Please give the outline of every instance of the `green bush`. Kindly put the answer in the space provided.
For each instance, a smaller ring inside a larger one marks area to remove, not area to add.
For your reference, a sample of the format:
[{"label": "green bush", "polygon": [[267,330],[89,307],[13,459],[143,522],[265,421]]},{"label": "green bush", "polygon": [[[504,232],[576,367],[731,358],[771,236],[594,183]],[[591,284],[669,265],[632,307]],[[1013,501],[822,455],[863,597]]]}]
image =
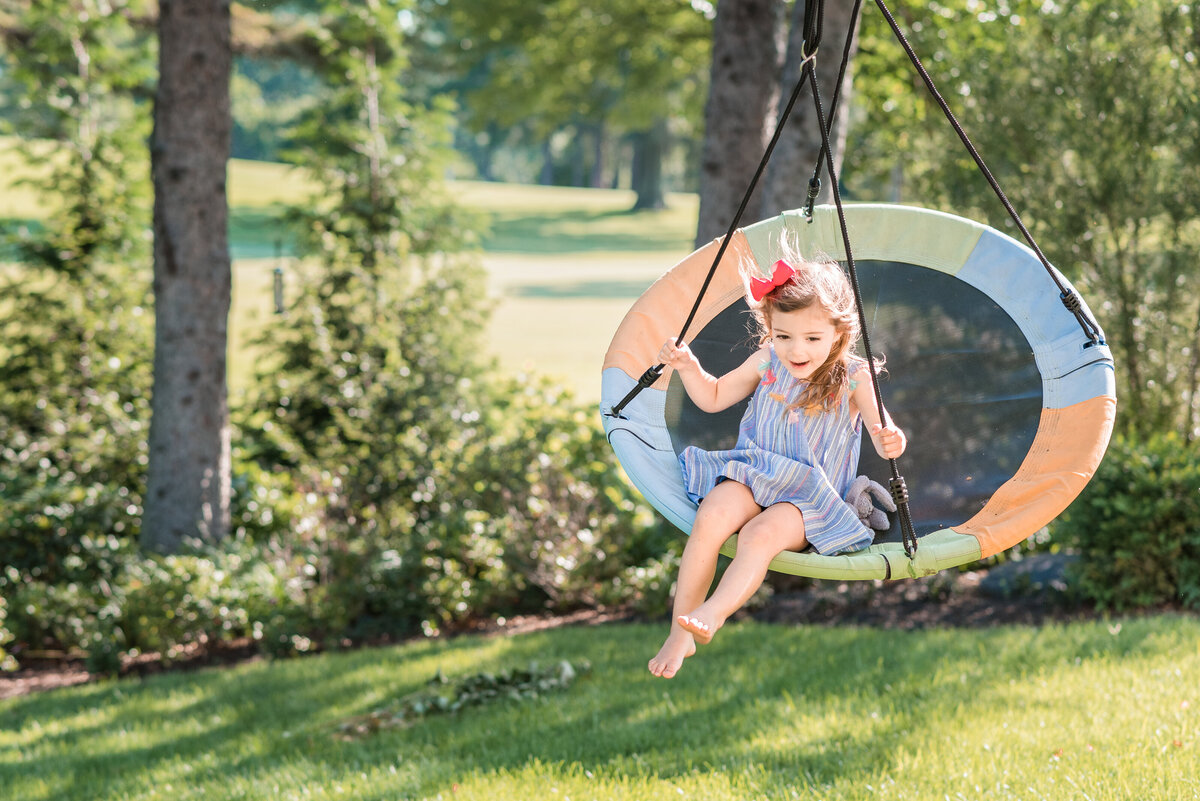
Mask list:
[{"label": "green bush", "polygon": [[14,639],[12,634],[6,626],[6,618],[7,614],[5,598],[0,594],[0,672],[14,670],[18,666],[15,659],[3,647]]},{"label": "green bush", "polygon": [[425,548],[426,577],[423,592],[431,617],[421,621],[426,630],[473,615],[528,613],[640,601],[651,582],[631,581],[627,572],[661,556],[669,538],[645,504],[624,479],[592,409],[576,404],[566,392],[548,382],[528,379],[495,382],[494,400],[475,424],[477,435],[457,453],[457,469],[450,470],[439,485],[438,514],[422,518],[416,527]]},{"label": "green bush", "polygon": [[1120,610],[1175,603],[1194,609],[1200,608],[1200,448],[1173,432],[1143,440],[1115,437],[1102,464],[1083,493],[1054,527],[1055,538],[1078,550],[1081,556],[1073,577],[1073,584],[1100,607]]},{"label": "green bush", "polygon": [[[87,549],[103,552],[84,559],[94,564],[108,563],[107,577],[98,582],[9,581],[12,588],[11,636],[33,650],[53,649],[85,657],[89,670],[116,673],[123,657],[152,652],[169,661],[179,658],[187,649],[247,637],[257,640],[264,651],[275,656],[314,649],[313,633],[317,627],[310,609],[321,597],[311,589],[311,560],[298,549],[234,539],[219,546],[180,555],[142,554],[133,542],[83,540]],[[10,567],[10,580],[20,576]]]}]

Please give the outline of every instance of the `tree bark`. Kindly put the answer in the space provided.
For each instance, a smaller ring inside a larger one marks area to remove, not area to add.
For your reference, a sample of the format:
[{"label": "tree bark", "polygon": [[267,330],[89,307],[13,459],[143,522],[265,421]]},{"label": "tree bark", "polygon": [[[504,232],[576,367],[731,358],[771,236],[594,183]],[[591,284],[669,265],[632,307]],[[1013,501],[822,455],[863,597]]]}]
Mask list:
[{"label": "tree bark", "polygon": [[154,191],[154,278],[156,325],[148,481],[142,530],[142,544],[159,552],[175,552],[191,538],[213,543],[226,537],[230,523],[230,434],[226,379],[227,326],[231,291],[231,266],[227,236],[226,167],[230,152],[232,127],[229,88],[232,62],[230,0],[160,0],[158,26],[160,54],[151,160]]},{"label": "tree bark", "polygon": [[661,209],[666,207],[665,195],[662,180],[663,157],[667,146],[668,132],[667,121],[661,117],[648,129],[633,136],[634,152],[631,182],[636,195],[634,210]]},{"label": "tree bark", "polygon": [[593,188],[602,188],[606,187],[605,174],[607,168],[606,163],[607,127],[605,121],[602,119],[592,126],[593,140],[593,152],[591,169],[589,181],[589,186]]},{"label": "tree bark", "polygon": [[[802,92],[782,133],[764,177],[760,218],[773,216],[784,210],[803,207],[807,200],[808,182],[818,164],[822,141],[810,84]],[[840,174],[845,145],[852,80],[849,68],[843,81],[838,105],[831,118],[831,105],[837,85],[837,75],[847,34],[853,22],[851,13],[853,6],[850,2],[826,3],[816,76],[824,115],[831,126],[831,142],[836,174]],[[792,13],[786,58],[781,81],[781,104],[786,102],[799,78],[802,62],[803,28],[806,0],[797,0]],[[833,202],[827,167],[822,159],[819,176],[823,186],[817,202]],[[850,55],[852,61],[858,46],[855,35]]]},{"label": "tree bark", "polygon": [[[700,206],[696,240],[697,247],[726,232],[760,161],[773,126],[778,94],[778,76],[782,58],[783,3],[779,0],[721,0],[714,24],[710,91],[705,111],[705,131],[700,170]],[[758,209],[753,196],[747,209]],[[761,198],[761,185],[755,195]]]},{"label": "tree bark", "polygon": [[539,180],[540,185],[550,186],[554,184],[554,175],[555,169],[553,148],[549,135],[544,141],[542,147],[542,165]]}]

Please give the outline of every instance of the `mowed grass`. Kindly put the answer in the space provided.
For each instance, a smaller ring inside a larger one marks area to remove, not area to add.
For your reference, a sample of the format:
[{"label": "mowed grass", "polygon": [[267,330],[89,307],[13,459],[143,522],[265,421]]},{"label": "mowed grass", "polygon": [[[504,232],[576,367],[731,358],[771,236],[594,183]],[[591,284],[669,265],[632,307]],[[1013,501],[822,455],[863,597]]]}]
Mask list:
[{"label": "mowed grass", "polygon": [[[572,389],[581,401],[598,402],[601,363],[611,337],[628,308],[647,286],[691,250],[699,204],[695,195],[670,194],[666,210],[632,212],[636,196],[630,191],[581,189],[459,181],[451,184],[451,192],[461,205],[479,212],[487,225],[481,260],[488,273],[487,300],[493,311],[485,345],[506,372],[548,374]],[[249,385],[261,356],[250,343],[274,313],[273,272],[278,265],[285,271],[285,285],[295,279],[291,237],[281,220],[284,205],[307,195],[314,189],[301,172],[285,165],[234,160],[229,165],[230,244],[234,262],[233,303],[230,320],[230,385],[235,392]],[[35,222],[45,216],[48,208],[33,189],[15,180],[33,174],[13,149],[13,140],[0,137],[0,219]]]},{"label": "mowed grass", "polygon": [[[651,678],[644,665],[661,640],[666,626],[618,624],[502,637],[470,637],[86,686],[0,702],[0,786],[11,801],[122,799],[457,799],[479,801],[538,799],[929,799],[1066,799],[1164,801],[1200,798],[1200,620],[1168,615],[1134,620],[980,630],[893,631],[731,624],[671,681]],[[530,701],[506,701],[350,741],[336,737],[336,723],[423,687],[440,669],[450,678],[561,659],[590,661],[594,670],[567,690]]]},{"label": "mowed grass", "polygon": [[[695,196],[673,195],[668,210],[632,212],[632,192],[459,182],[452,186],[462,204],[483,214],[488,226],[480,257],[488,276],[488,285],[481,288],[492,314],[484,345],[507,373],[548,375],[573,390],[580,401],[598,402],[602,360],[617,326],[639,295],[656,279],[690,251],[698,205]],[[288,254],[287,239],[271,215],[275,199],[260,188],[269,182],[270,173],[257,182],[264,206],[236,208],[231,221],[231,240],[235,255],[233,307],[230,322],[230,384],[235,390],[248,384],[259,355],[249,343],[274,312],[272,285],[274,267],[284,267],[285,291],[296,267],[289,257],[274,258],[277,240]],[[280,171],[277,176],[283,195],[294,175]]]}]

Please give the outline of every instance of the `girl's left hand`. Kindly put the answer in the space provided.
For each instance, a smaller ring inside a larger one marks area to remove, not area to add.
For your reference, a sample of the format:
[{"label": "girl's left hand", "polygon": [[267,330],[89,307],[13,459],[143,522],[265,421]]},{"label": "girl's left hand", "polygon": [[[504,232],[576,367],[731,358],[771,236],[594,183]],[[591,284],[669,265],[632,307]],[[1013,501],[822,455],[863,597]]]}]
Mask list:
[{"label": "girl's left hand", "polygon": [[869,430],[876,449],[881,457],[889,459],[897,458],[902,455],[906,448],[907,440],[903,431],[894,425],[884,426],[880,424],[873,424]]}]

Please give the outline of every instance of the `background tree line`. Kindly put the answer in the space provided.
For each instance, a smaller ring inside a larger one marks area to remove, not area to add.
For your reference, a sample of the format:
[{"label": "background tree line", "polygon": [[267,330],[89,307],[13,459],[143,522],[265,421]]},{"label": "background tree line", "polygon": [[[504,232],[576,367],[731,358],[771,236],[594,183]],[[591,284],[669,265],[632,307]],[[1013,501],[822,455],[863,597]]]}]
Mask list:
[{"label": "background tree line", "polygon": [[[0,380],[0,599],[0,643],[14,637],[27,648],[80,649],[108,668],[124,653],[246,635],[281,653],[363,638],[429,632],[472,616],[594,603],[661,603],[673,542],[621,479],[593,418],[550,385],[518,385],[472,354],[483,315],[469,225],[441,187],[448,172],[634,189],[639,209],[661,205],[668,187],[700,191],[699,242],[724,232],[798,70],[804,3],[764,0],[623,3],[406,0],[265,0],[184,5],[133,0],[9,0],[1,5],[5,133],[19,137],[28,161],[46,166],[38,187],[55,209],[44,223],[6,226],[15,271],[4,277]],[[1154,589],[1136,599],[1195,598],[1194,488],[1200,307],[1197,297],[1197,10],[1172,3],[943,0],[901,10],[908,34],[1053,261],[1079,285],[1106,327],[1118,361],[1122,463],[1144,463],[1174,502],[1139,526],[1158,539],[1132,556]],[[865,8],[835,132],[845,197],[921,203],[1008,225],[945,122],[939,119],[876,11]],[[322,190],[289,212],[306,273],[286,316],[263,336],[263,368],[249,395],[228,409],[223,375],[229,272],[222,163],[230,152],[285,160],[307,170]],[[820,137],[803,98],[746,221],[801,204]],[[1103,524],[1077,513],[1060,541],[1105,555],[1128,527],[1096,501]],[[827,104],[850,15],[831,2],[818,65]],[[187,58],[199,59],[229,80],[188,70]],[[188,34],[202,20],[211,39]]]}]

